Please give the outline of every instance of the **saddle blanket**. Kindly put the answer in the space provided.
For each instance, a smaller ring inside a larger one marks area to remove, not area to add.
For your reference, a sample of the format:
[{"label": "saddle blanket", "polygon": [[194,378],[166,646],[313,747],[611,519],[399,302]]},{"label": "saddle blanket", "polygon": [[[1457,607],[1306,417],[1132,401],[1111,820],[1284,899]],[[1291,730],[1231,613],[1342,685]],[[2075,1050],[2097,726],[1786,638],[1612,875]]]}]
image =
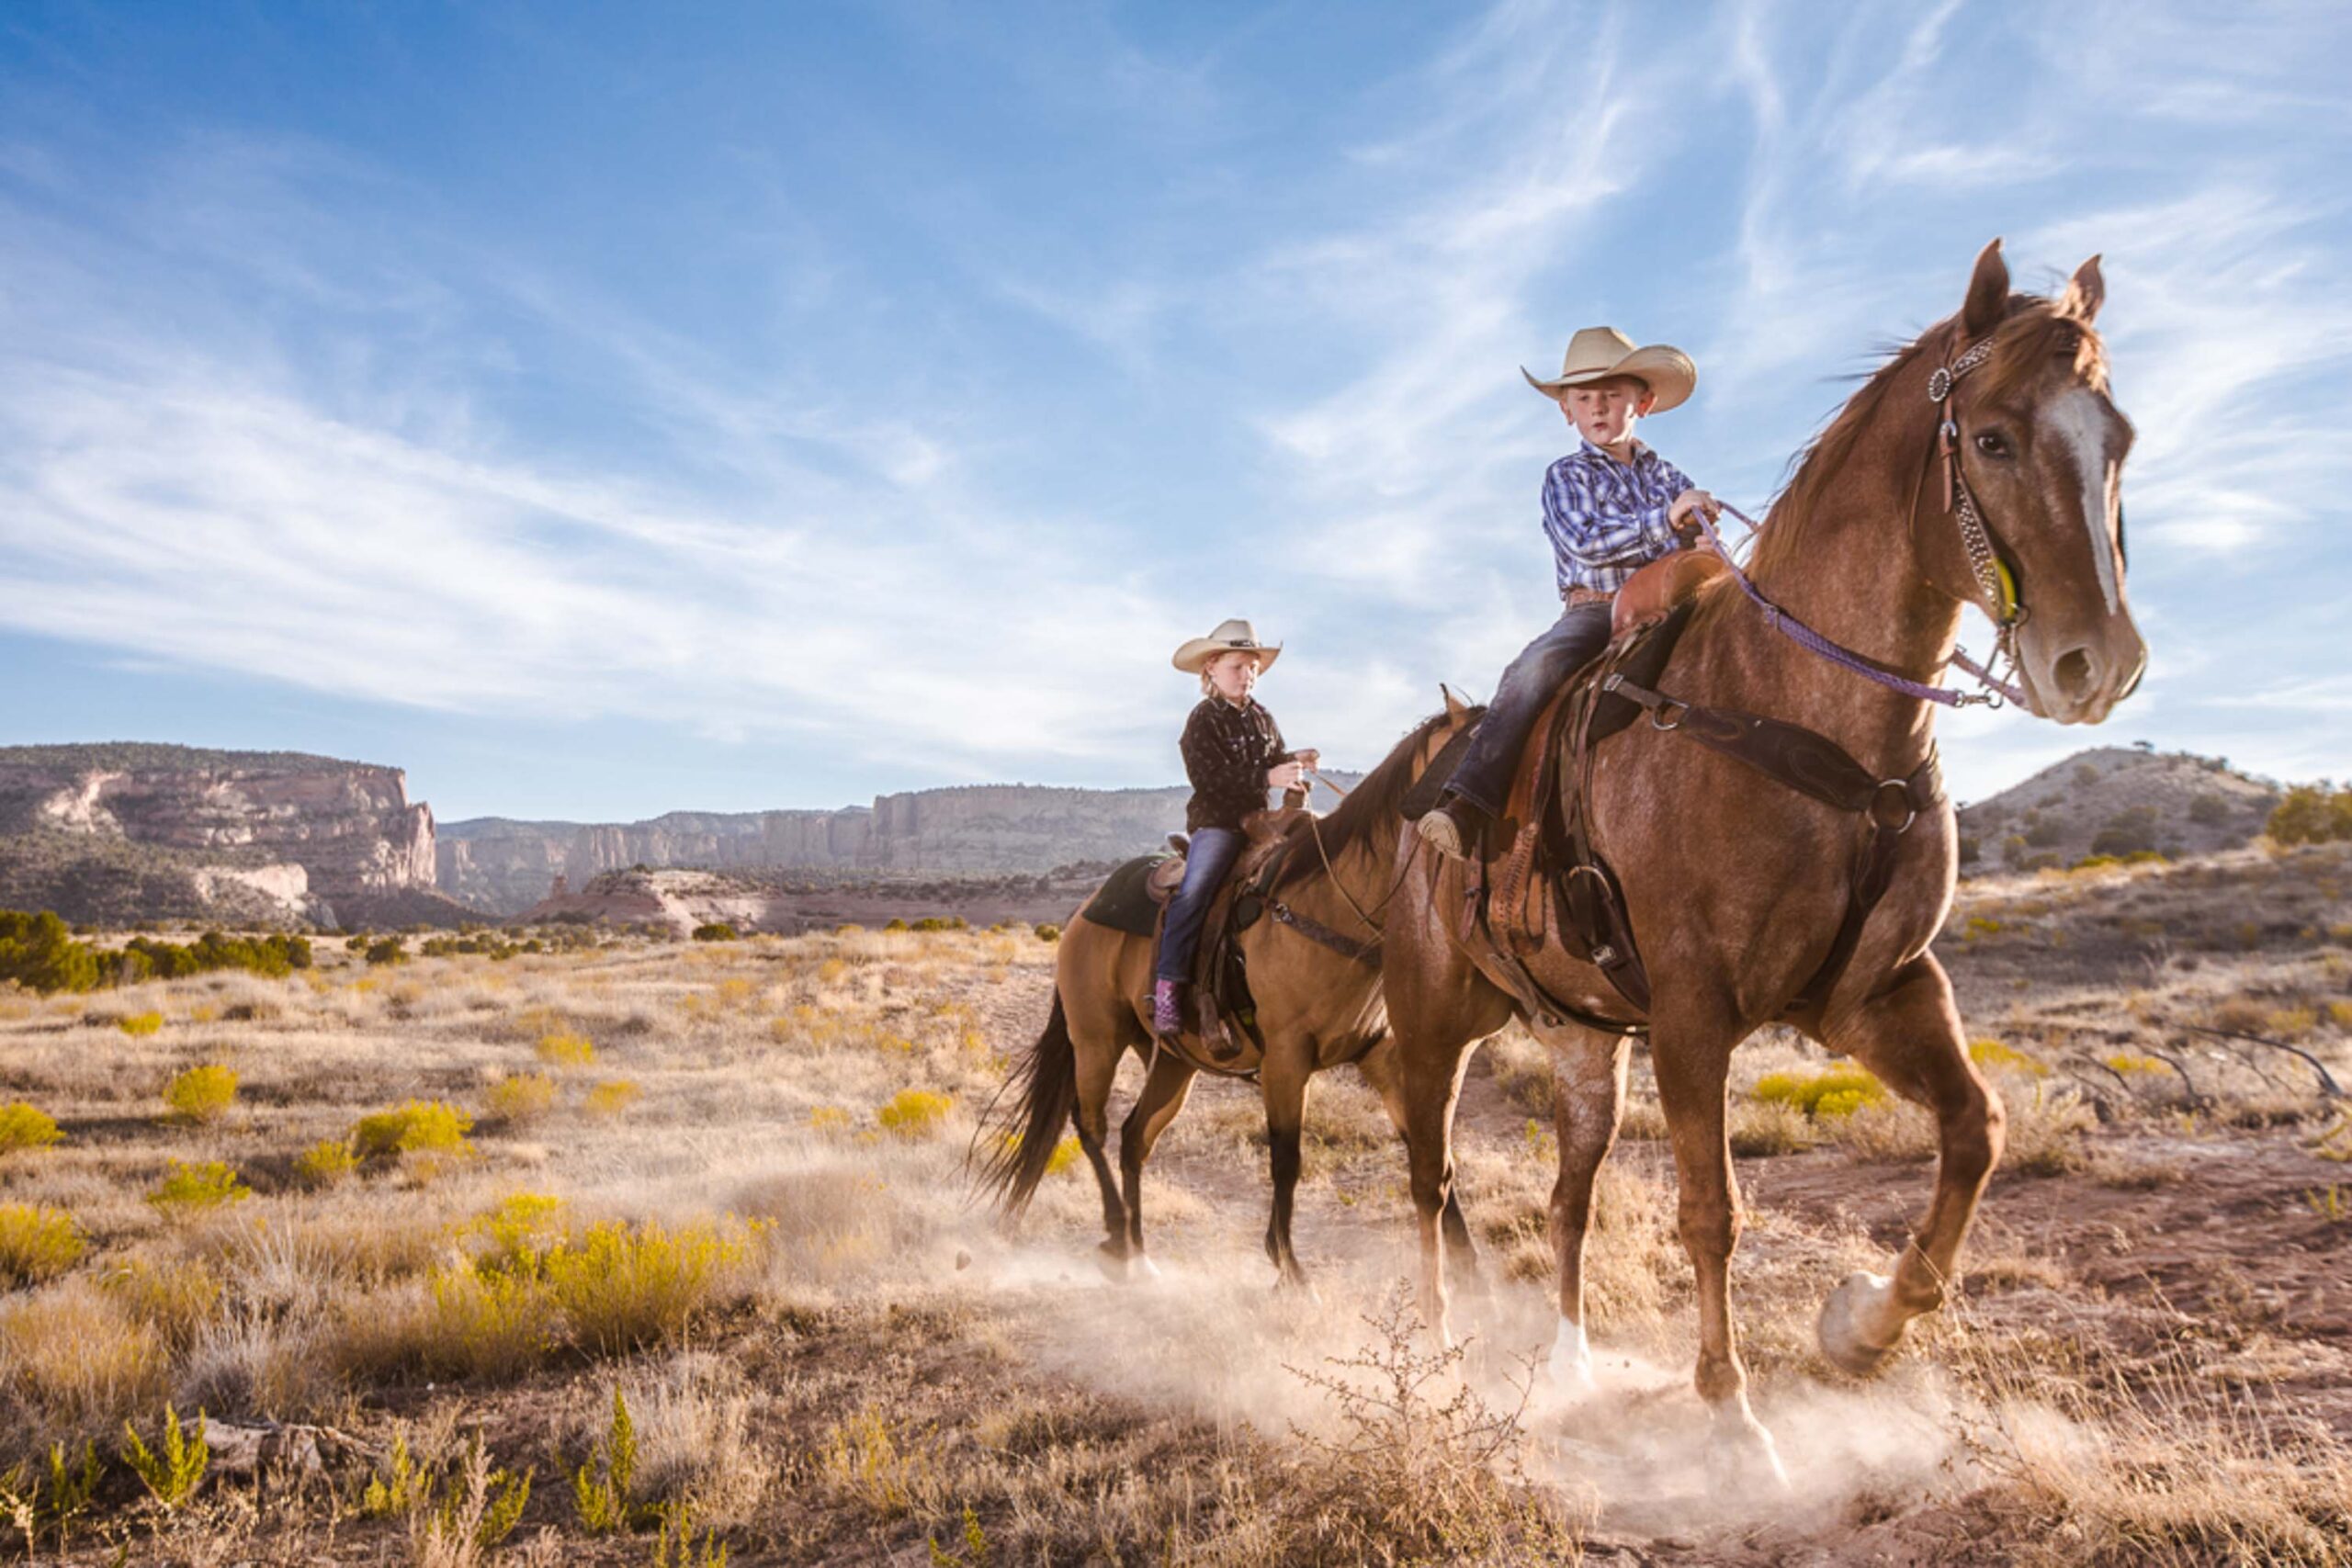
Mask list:
[{"label": "saddle blanket", "polygon": [[1080,912],[1084,918],[1094,923],[1126,933],[1148,938],[1155,935],[1159,907],[1149,897],[1146,884],[1152,871],[1172,857],[1163,852],[1141,856],[1123,863],[1109,875]]}]

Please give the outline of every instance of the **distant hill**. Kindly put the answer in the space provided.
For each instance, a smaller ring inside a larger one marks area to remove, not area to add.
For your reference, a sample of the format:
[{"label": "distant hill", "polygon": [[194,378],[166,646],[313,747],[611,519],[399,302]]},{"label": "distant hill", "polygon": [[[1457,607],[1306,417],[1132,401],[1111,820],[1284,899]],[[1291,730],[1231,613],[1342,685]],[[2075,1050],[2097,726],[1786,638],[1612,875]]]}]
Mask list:
[{"label": "distant hill", "polygon": [[1963,874],[2066,864],[2091,854],[2153,850],[2173,857],[2237,848],[2257,837],[2281,795],[2278,786],[2232,769],[2222,759],[2121,748],[2098,748],[2078,752],[1985,800],[1969,805],[1960,812]]}]

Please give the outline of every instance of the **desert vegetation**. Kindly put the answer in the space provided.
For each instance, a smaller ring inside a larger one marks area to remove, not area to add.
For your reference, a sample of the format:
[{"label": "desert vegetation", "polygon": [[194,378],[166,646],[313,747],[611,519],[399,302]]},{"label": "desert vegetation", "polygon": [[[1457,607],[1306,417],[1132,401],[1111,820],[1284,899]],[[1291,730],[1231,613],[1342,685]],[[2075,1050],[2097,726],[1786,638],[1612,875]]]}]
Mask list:
[{"label": "desert vegetation", "polygon": [[1069,1144],[1031,1213],[1010,1233],[967,1203],[963,1165],[997,1085],[1044,1020],[1055,945],[1032,928],[866,931],[684,942],[633,936],[535,953],[417,953],[393,966],[323,943],[311,967],[153,976],[96,992],[0,991],[0,1517],[33,1560],[616,1562],[1603,1561],[2342,1562],[2352,1550],[2351,1120],[2321,1078],[2352,1087],[2352,846],[2324,843],[1973,881],[1945,940],[1983,1070],[2007,1102],[2009,1150],[1951,1301],[1876,1383],[1843,1380],[1813,1349],[1812,1314],[1846,1270],[1882,1264],[1925,1199],[1933,1129],[1873,1077],[1788,1035],[1759,1036],[1737,1059],[1731,1122],[1749,1216],[1737,1280],[1759,1410],[1779,1432],[1794,1491],[1745,1496],[1714,1483],[1702,1407],[1688,1388],[1690,1276],[1675,1235],[1672,1169],[1645,1061],[1599,1200],[1588,1277],[1601,1393],[1570,1405],[1530,1371],[1549,1336],[1550,1072],[1535,1043],[1511,1032],[1481,1051],[1463,1101],[1463,1186],[1490,1289],[1463,1305],[1461,1352],[1428,1346],[1396,1285],[1411,1262],[1404,1166],[1373,1094],[1344,1073],[1317,1082],[1297,1231],[1317,1292],[1276,1292],[1261,1254],[1266,1158],[1254,1089],[1204,1081],[1156,1157],[1147,1209],[1165,1280],[1114,1288],[1095,1270],[1092,1179]]}]

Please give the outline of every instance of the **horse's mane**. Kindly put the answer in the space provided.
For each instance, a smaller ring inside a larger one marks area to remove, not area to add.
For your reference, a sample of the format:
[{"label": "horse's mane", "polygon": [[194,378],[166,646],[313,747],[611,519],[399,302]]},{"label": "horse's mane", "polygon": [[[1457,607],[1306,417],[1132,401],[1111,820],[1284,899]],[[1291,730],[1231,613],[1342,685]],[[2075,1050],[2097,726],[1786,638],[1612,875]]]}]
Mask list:
[{"label": "horse's mane", "polygon": [[[1933,434],[1934,417],[1925,393],[1929,355],[1951,341],[1953,324],[1949,319],[1931,326],[1910,344],[1894,348],[1816,436],[1792,458],[1788,480],[1773,500],[1748,570],[1758,578],[1798,568],[1806,552],[1807,522],[1826,512],[1826,493],[1896,389],[1907,386],[1918,404],[1916,416],[1922,438]],[[2070,358],[2073,370],[2096,389],[2105,387],[2107,364],[2103,344],[2090,325],[2061,311],[2056,302],[2039,295],[2011,294],[2002,321],[1994,329],[1991,357],[1966,383],[1976,396],[1992,401],[2007,398],[2053,357]]]},{"label": "horse's mane", "polygon": [[[1335,863],[1351,849],[1372,843],[1381,835],[1394,835],[1400,824],[1403,797],[1415,781],[1414,761],[1422,744],[1450,716],[1443,710],[1419,723],[1360,781],[1342,802],[1317,824],[1324,852]],[[1309,873],[1321,874],[1324,863],[1320,855],[1293,853],[1276,886],[1286,886]]]}]

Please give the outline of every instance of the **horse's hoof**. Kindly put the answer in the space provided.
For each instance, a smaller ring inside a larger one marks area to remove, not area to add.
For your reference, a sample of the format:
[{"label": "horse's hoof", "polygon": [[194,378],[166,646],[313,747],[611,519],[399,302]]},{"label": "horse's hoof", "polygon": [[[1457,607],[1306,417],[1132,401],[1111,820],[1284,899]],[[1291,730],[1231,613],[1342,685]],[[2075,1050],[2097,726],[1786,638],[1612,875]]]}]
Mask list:
[{"label": "horse's hoof", "polygon": [[1563,1317],[1544,1364],[1544,1371],[1555,1396],[1568,1400],[1581,1400],[1598,1393],[1589,1338],[1582,1326]]},{"label": "horse's hoof", "polygon": [[1155,1281],[1161,1278],[1161,1271],[1148,1256],[1137,1253],[1129,1259],[1128,1275],[1131,1280],[1138,1282]]},{"label": "horse's hoof", "polygon": [[1770,1431],[1744,1407],[1732,1414],[1718,1416],[1711,1450],[1709,1467],[1713,1483],[1721,1489],[1737,1494],[1786,1493],[1792,1488]]},{"label": "horse's hoof", "polygon": [[1103,1276],[1113,1283],[1125,1283],[1131,1274],[1129,1256],[1123,1240],[1106,1239],[1097,1247],[1097,1265]]},{"label": "horse's hoof", "polygon": [[1901,1334],[1883,1344],[1876,1343],[1865,1333],[1863,1325],[1883,1314],[1893,1290],[1891,1279],[1866,1271],[1856,1271],[1833,1291],[1824,1303],[1817,1326],[1817,1343],[1825,1358],[1848,1374],[1860,1378],[1874,1375],[1890,1357]]}]

